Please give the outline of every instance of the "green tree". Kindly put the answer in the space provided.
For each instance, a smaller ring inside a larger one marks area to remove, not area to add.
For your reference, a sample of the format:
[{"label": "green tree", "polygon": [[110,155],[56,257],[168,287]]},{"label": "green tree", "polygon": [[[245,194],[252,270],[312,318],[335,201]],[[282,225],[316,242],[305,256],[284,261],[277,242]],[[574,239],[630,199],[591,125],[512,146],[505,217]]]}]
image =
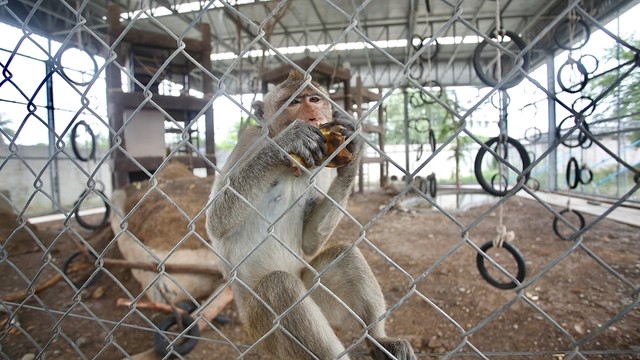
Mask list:
[{"label": "green tree", "polygon": [[[413,144],[429,144],[429,127],[433,130],[436,136],[436,141],[440,142],[449,136],[449,135],[439,129],[448,121],[453,120],[447,109],[437,103],[422,104],[418,106],[413,106],[410,101],[409,108],[409,122],[408,126],[409,134],[409,142]],[[389,120],[386,124],[386,144],[405,144],[404,123],[405,119],[404,100],[404,94],[398,91],[385,100],[388,114],[390,114]],[[414,104],[420,102],[420,91],[416,89],[407,89],[407,93],[410,99],[414,98]],[[439,99],[448,104],[451,104],[448,93],[444,90]],[[431,102],[431,98],[425,97],[424,98]]]},{"label": "green tree", "polygon": [[240,133],[249,126],[256,125],[256,122],[251,118],[242,118],[240,121],[235,123],[232,128],[227,137],[216,143],[217,148],[221,150],[231,150],[237,143]]},{"label": "green tree", "polygon": [[[604,103],[609,105],[603,115],[605,116],[622,115],[630,116],[627,121],[632,121],[637,126],[640,122],[640,72],[638,68],[638,57],[640,53],[632,50],[624,46],[618,44],[610,49],[604,60],[605,63],[628,63],[635,67],[628,76],[621,81],[608,95],[605,99]],[[616,71],[611,71],[590,81],[587,93],[591,98],[595,98],[617,81],[620,74]],[[640,147],[640,131],[635,131],[631,133],[631,142],[637,142],[636,146]],[[640,48],[640,40],[633,40],[630,42],[635,48]],[[630,68],[626,67],[622,68],[620,73],[623,73]],[[616,109],[619,109],[619,114],[616,114]]]}]

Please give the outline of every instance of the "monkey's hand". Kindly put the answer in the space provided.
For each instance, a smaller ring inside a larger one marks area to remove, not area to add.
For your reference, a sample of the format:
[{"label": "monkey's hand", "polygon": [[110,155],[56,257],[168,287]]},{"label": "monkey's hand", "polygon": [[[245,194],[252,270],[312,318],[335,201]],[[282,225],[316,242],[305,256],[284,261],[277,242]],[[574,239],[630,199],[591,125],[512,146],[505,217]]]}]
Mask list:
[{"label": "monkey's hand", "polygon": [[[324,137],[327,150],[326,157],[330,157],[332,159],[325,165],[328,167],[338,168],[346,165],[355,159],[355,156],[345,147],[338,151],[338,149],[345,141],[346,137],[343,133],[347,130],[342,125],[333,122],[321,125],[319,128]],[[296,176],[300,175],[300,171],[294,162],[290,165],[297,168],[294,173]],[[289,154],[300,163],[303,163],[302,159],[298,156],[294,154]]]},{"label": "monkey's hand", "polygon": [[[325,138],[323,134],[319,129],[308,123],[296,120],[283,132],[274,138],[275,142],[285,151],[306,167],[311,167],[320,165],[325,158],[328,151],[325,142]],[[291,166],[291,160],[285,155],[281,153],[281,157],[286,165]],[[300,171],[298,168],[295,175],[299,175]]]},{"label": "monkey's hand", "polygon": [[359,136],[352,136],[356,130],[354,124],[349,117],[337,111],[334,111],[332,122],[325,125],[334,126],[339,126],[341,134],[343,135],[343,142],[352,137],[347,145],[343,151],[345,150],[352,155],[351,159],[342,165],[350,165],[338,168],[338,174],[341,175],[346,173],[350,175],[354,171],[349,169],[358,167],[357,161],[353,161],[360,157],[363,146],[363,139]]}]

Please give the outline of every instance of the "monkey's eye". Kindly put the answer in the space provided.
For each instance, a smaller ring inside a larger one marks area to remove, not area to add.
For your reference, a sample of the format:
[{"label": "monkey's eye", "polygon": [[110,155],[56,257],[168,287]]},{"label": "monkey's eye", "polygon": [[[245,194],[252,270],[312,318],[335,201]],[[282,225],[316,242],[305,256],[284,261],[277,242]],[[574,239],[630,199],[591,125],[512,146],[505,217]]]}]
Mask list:
[{"label": "monkey's eye", "polygon": [[291,106],[300,104],[302,102],[302,98],[301,97],[297,97],[295,98],[290,102],[288,106]]},{"label": "monkey's eye", "polygon": [[309,101],[313,103],[315,103],[319,102],[323,100],[323,98],[317,95],[313,95],[309,97]]}]

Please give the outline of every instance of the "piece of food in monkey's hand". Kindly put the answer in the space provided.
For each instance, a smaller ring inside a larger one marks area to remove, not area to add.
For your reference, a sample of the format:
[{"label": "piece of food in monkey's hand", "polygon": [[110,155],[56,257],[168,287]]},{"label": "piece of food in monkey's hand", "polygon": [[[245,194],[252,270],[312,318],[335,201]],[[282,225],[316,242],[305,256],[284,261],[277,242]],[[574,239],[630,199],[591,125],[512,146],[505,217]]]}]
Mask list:
[{"label": "piece of food in monkey's hand", "polygon": [[[341,125],[333,123],[328,123],[320,126],[319,128],[323,135],[324,136],[327,149],[327,155],[325,159],[331,156],[337,149],[340,146],[345,142],[346,136],[340,131],[345,128]],[[328,167],[337,168],[344,166],[348,164],[356,158],[346,147],[336,154],[326,166]],[[295,176],[299,176],[302,172],[293,161],[290,165],[295,168],[294,173]],[[295,154],[290,154],[295,160],[302,164],[307,165],[301,157]]]}]

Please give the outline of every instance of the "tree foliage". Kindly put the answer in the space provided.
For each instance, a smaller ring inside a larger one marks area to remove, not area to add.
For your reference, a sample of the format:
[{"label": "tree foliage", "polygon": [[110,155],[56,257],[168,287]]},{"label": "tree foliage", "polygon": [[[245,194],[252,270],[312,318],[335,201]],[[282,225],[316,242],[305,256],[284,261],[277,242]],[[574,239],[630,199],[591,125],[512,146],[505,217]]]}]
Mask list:
[{"label": "tree foliage", "polygon": [[[426,99],[429,103],[422,103],[422,99],[420,99],[420,90],[416,89],[407,89],[407,95],[409,99],[413,99],[408,106],[408,133],[409,143],[416,144],[425,144],[429,143],[429,129],[433,130],[438,143],[450,136],[452,126],[455,127],[452,116],[446,108],[435,102],[429,97],[423,95],[422,98]],[[384,101],[387,108],[388,118],[386,125],[386,142],[389,144],[405,144],[404,124],[405,120],[404,101],[404,94],[398,90]],[[452,102],[447,92],[443,91],[439,99],[444,102],[452,106]]]},{"label": "tree foliage", "polygon": [[[631,116],[627,120],[636,123],[640,123],[640,51],[635,51],[617,43],[615,47],[611,48],[603,60],[607,63],[622,64],[629,63],[629,65],[621,68],[620,72],[616,71],[607,72],[589,82],[588,93],[591,98],[595,98],[618,81],[620,75],[626,72],[629,68],[629,66],[633,67],[629,75],[625,77],[605,99],[604,103],[609,105],[605,112],[605,116],[620,115]],[[634,131],[631,136],[631,142],[637,142],[640,138],[640,131]],[[640,40],[632,40],[631,44],[638,49],[640,46]],[[636,145],[640,147],[640,142]],[[618,109],[619,113],[615,114]]]}]

